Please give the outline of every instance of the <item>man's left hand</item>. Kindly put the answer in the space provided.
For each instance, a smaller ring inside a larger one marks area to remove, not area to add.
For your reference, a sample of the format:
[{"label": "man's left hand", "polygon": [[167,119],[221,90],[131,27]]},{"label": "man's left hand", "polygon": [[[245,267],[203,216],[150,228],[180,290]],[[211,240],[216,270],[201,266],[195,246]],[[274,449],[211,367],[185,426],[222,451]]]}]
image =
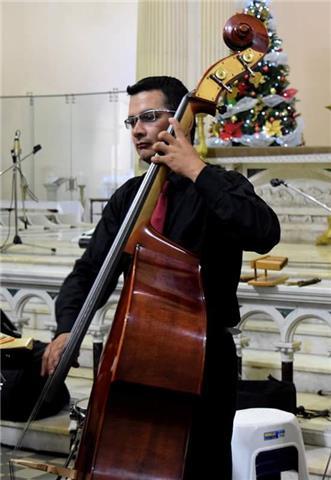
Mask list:
[{"label": "man's left hand", "polygon": [[174,118],[170,118],[169,123],[173,126],[175,137],[166,131],[163,131],[158,134],[158,139],[161,140],[152,145],[154,150],[160,153],[160,155],[156,155],[151,158],[152,162],[166,165],[174,172],[189,178],[194,182],[202,170],[206,165],[201,159],[196,151],[186,137],[179,122]]}]

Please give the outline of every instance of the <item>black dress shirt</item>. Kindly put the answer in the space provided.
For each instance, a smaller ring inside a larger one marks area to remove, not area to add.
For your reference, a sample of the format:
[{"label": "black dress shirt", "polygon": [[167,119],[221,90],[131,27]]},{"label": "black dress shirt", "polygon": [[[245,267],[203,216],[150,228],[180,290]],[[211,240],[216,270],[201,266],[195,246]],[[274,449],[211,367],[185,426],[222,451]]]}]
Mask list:
[{"label": "black dress shirt", "polygon": [[[202,171],[195,182],[171,172],[169,176],[168,203],[164,236],[198,255],[200,259],[202,279],[206,300],[208,324],[208,337],[214,338],[226,328],[236,325],[240,319],[236,292],[240,275],[243,250],[255,251],[261,254],[266,253],[280,240],[280,229],[277,217],[271,208],[255,193],[252,185],[244,176],[234,171],[227,171],[220,167],[207,165]],[[142,177],[135,177],[128,181],[114,193],[105,208],[88,247],[80,259],[76,261],[73,271],[64,282],[56,302],[57,335],[70,331],[108,251],[142,181]],[[127,272],[130,264],[130,256],[123,254],[116,276],[110,283],[106,294],[99,307],[104,304],[115,287],[121,271]]]}]

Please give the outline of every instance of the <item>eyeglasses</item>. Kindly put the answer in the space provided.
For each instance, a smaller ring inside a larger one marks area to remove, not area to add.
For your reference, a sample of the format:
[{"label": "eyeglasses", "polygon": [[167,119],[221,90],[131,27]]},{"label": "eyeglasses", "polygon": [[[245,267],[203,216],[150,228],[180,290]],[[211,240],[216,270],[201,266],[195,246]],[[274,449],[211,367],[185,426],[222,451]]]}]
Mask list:
[{"label": "eyeglasses", "polygon": [[125,121],[124,119],[124,123],[127,129],[134,128],[138,121],[139,120],[144,123],[150,123],[154,122],[160,118],[163,112],[164,113],[175,113],[175,110],[163,109],[150,109],[152,110],[147,110],[139,114],[134,116],[129,116]]}]

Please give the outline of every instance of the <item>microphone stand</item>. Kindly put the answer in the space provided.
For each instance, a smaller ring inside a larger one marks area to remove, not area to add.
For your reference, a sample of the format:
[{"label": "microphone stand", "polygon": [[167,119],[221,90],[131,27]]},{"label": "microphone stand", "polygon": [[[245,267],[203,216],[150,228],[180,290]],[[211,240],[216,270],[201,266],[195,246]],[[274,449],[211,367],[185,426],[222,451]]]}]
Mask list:
[{"label": "microphone stand", "polygon": [[[288,183],[281,179],[275,178],[270,180],[270,184],[275,187],[282,185],[292,190],[306,198],[310,201],[318,205],[326,210],[331,214],[331,208],[326,205],[318,200],[314,197],[304,192],[298,188]],[[326,231],[316,239],[316,245],[326,245],[331,244],[331,218],[330,214],[327,218],[328,222],[328,227]]]},{"label": "microphone stand", "polygon": [[[30,153],[21,159],[20,158],[20,152],[16,153],[14,149],[11,152],[12,159],[13,163],[10,167],[0,172],[0,176],[11,170],[12,170],[13,199],[14,203],[14,219],[15,233],[13,239],[11,243],[6,243],[8,237],[4,244],[0,246],[0,253],[4,253],[11,247],[15,245],[23,245],[23,241],[22,240],[18,233],[18,206],[17,183],[17,172],[20,174],[21,182],[24,178],[24,188],[28,190],[28,188],[26,180],[21,169],[21,162],[32,155],[36,153],[41,149],[41,145],[36,145]],[[27,243],[24,243],[24,245],[35,247],[42,249],[48,250],[52,253],[56,253],[56,249],[52,247],[48,247],[40,245],[36,245]],[[27,222],[25,218],[25,227],[27,226]],[[10,208],[8,208],[9,216],[10,214]],[[33,194],[33,199],[37,199],[36,198]]]}]

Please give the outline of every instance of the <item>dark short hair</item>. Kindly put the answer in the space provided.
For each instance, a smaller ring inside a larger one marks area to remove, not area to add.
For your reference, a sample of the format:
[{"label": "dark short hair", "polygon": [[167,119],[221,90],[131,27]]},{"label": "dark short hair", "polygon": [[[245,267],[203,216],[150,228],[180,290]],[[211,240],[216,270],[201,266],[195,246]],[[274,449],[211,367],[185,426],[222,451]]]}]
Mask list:
[{"label": "dark short hair", "polygon": [[162,91],[165,97],[166,101],[165,107],[172,110],[177,110],[180,103],[185,94],[188,93],[188,90],[181,81],[176,78],[168,76],[152,76],[150,77],[146,77],[140,80],[133,85],[127,87],[127,93],[131,96],[139,93],[143,91],[156,90]]}]

